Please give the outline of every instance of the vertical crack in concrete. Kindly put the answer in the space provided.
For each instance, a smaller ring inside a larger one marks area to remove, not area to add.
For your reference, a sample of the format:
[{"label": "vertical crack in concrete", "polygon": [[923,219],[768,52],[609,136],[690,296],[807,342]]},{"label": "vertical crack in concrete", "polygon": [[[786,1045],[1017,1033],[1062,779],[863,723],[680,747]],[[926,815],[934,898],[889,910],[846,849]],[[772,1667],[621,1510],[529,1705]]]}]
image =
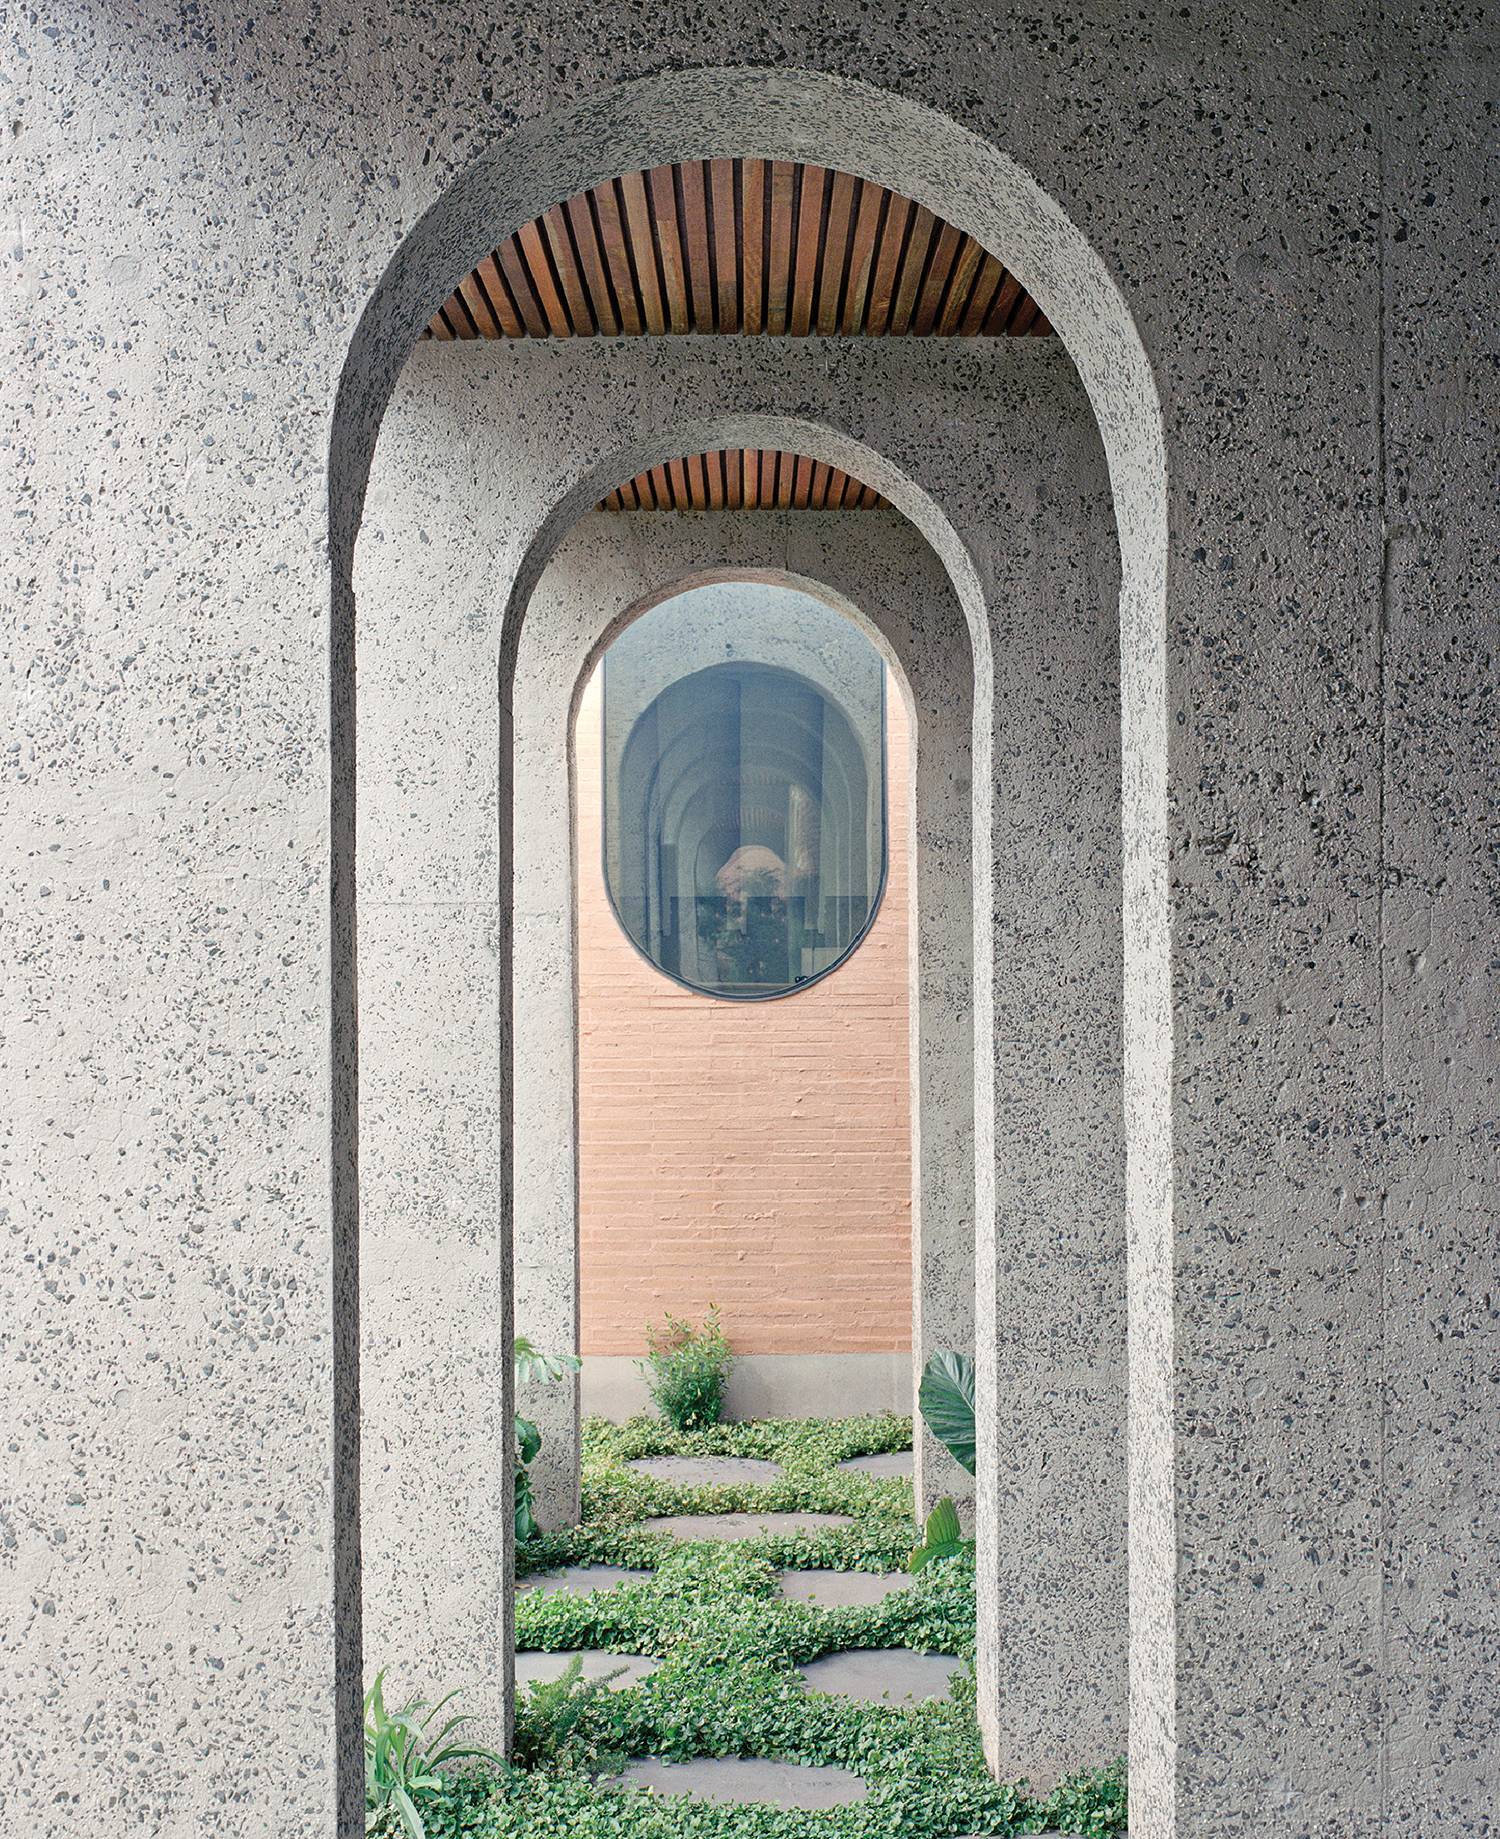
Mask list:
[{"label": "vertical crack in concrete", "polygon": [[[1388,277],[1386,258],[1388,211],[1386,28],[1386,0],[1375,0],[1375,133],[1378,187],[1376,229],[1377,294],[1375,338],[1375,457],[1381,551],[1375,663],[1378,699],[1377,847],[1377,998],[1380,1093],[1377,1111],[1383,1132],[1389,1131],[1390,1086],[1387,1043],[1387,785],[1389,746],[1386,640],[1390,619],[1392,545],[1388,505],[1387,399]],[[1391,1536],[1387,1466],[1390,1404],[1387,1277],[1388,1204],[1384,1149],[1381,1145],[1377,1163],[1378,1330],[1380,1346],[1378,1446],[1376,1453],[1377,1514],[1379,1533],[1376,1614],[1377,1716],[1377,1792],[1381,1826],[1389,1817],[1390,1724],[1389,1705],[1388,1603]]]}]

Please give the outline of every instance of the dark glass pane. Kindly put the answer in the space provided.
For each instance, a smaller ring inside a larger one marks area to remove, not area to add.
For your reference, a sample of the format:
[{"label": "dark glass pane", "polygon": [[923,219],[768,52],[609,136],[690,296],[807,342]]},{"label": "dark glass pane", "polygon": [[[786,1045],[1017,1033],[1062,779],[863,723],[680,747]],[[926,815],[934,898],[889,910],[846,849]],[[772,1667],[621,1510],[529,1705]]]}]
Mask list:
[{"label": "dark glass pane", "polygon": [[841,962],[867,930],[878,905],[885,870],[884,673],[879,654],[858,629],[822,603],[790,590],[746,583],[693,590],[657,607],[625,631],[606,654],[604,684],[604,839],[606,883],[621,923],[638,948],[665,972],[696,988],[728,998],[776,997],[809,982]]}]

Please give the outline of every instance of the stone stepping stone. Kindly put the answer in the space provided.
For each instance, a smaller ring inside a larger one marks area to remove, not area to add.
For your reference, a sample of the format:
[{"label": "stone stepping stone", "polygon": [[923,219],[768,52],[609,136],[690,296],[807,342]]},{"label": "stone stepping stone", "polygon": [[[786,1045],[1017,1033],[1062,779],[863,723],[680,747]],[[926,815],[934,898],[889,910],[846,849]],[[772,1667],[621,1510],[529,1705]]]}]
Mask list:
[{"label": "stone stepping stone", "polygon": [[785,1474],[781,1466],[773,1461],[738,1457],[713,1456],[701,1457],[666,1455],[633,1459],[624,1465],[636,1472],[684,1486],[703,1486],[725,1484],[747,1484],[764,1485],[779,1479]]},{"label": "stone stepping stone", "polygon": [[646,1581],[654,1575],[653,1571],[600,1564],[571,1566],[559,1570],[531,1574],[516,1581],[517,1594],[535,1592],[580,1595]]},{"label": "stone stepping stone", "polygon": [[866,1799],[869,1790],[860,1776],[840,1768],[741,1758],[703,1758],[684,1763],[669,1763],[651,1759],[634,1759],[615,1780],[622,1785],[647,1787],[662,1795],[691,1795],[720,1804],[755,1803],[787,1809],[817,1810],[851,1804]]},{"label": "stone stepping stone", "polygon": [[904,1648],[886,1649],[851,1649],[807,1663],[800,1669],[804,1689],[877,1703],[906,1704],[948,1696],[953,1678],[963,1669],[966,1663],[951,1656],[919,1654]]},{"label": "stone stepping stone", "polygon": [[684,1541],[749,1539],[767,1533],[788,1533],[844,1526],[853,1523],[849,1515],[816,1512],[741,1512],[717,1514],[690,1514],[652,1517],[641,1523],[644,1530],[662,1532]]},{"label": "stone stepping stone", "polygon": [[914,1477],[914,1456],[912,1450],[906,1450],[853,1457],[837,1464],[839,1471],[857,1473],[881,1479]]},{"label": "stone stepping stone", "polygon": [[518,1650],[515,1657],[515,1678],[518,1687],[541,1681],[549,1682],[561,1677],[574,1657],[581,1657],[583,1680],[599,1679],[618,1671],[620,1676],[610,1681],[610,1689],[621,1689],[633,1685],[650,1676],[661,1663],[657,1657],[616,1654],[596,1649],[566,1651]]},{"label": "stone stepping stone", "polygon": [[855,1606],[864,1607],[877,1605],[892,1595],[912,1587],[917,1581],[916,1577],[902,1573],[886,1574],[809,1569],[787,1569],[779,1574],[781,1597],[786,1600],[813,1603],[830,1607]]}]

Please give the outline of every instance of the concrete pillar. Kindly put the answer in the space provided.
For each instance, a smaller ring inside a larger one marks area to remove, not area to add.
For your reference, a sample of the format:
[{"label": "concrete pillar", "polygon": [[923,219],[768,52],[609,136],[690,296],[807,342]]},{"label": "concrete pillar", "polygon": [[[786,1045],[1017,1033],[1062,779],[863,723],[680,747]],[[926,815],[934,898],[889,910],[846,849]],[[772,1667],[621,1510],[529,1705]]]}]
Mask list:
[{"label": "concrete pillar", "polygon": [[1043,1788],[1060,1774],[1125,1752],[1125,1245],[1122,1168],[1120,774],[1117,556],[1109,504],[1093,430],[1058,418],[1029,478],[1010,475],[991,616],[993,656],[994,1206],[978,1222],[980,1716],[990,1763],[1002,1780],[1024,1775]]}]

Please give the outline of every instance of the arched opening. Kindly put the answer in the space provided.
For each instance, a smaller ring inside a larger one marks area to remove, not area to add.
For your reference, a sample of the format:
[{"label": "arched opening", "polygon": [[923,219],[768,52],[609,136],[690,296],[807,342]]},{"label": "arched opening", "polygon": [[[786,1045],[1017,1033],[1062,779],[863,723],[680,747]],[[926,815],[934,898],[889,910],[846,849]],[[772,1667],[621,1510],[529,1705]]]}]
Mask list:
[{"label": "arched opening", "polygon": [[[644,164],[744,152],[853,170],[923,200],[991,246],[998,246],[1061,334],[1089,395],[1108,458],[1121,540],[1126,856],[1127,1032],[1132,1138],[1132,1313],[1146,1328],[1136,1372],[1135,1484],[1145,1504],[1155,1464],[1170,1454],[1162,1408],[1171,1310],[1162,1311],[1161,1209],[1167,1195],[1165,1105],[1169,1051],[1163,981],[1162,626],[1164,543],[1160,431],[1148,372],[1121,299],[1083,238],[1012,160],[928,111],[836,81],[793,73],[693,72],[619,90],[572,116],[539,123],[471,170],[403,248],[355,334],[336,418],[333,459],[333,930],[335,1109],[339,1546],[336,1561],[346,1782],[352,1806],[359,1669],[357,1028],[354,975],[354,612],[352,550],[380,417],[412,334],[454,282],[505,232],[585,187]],[[957,584],[985,692],[975,704],[974,786],[992,785],[989,605],[964,540],[917,481],[910,452],[897,464],[866,448],[865,480],[924,530]],[[522,495],[497,572],[512,577],[511,612],[524,608],[547,556],[600,490],[600,480],[570,455]],[[988,926],[974,935],[973,1013],[982,1050],[975,1054],[975,1210],[981,1258],[994,1231],[992,989],[984,968],[993,945]],[[994,1289],[979,1285],[980,1476],[996,1453]],[[643,439],[631,458],[649,468],[723,438],[712,417],[679,416],[674,441]],[[1137,1730],[1159,1742],[1171,1723],[1157,1699],[1166,1628],[1136,1654],[1137,1682],[1151,1721]],[[1132,1537],[1143,1543],[1134,1583],[1148,1598],[1166,1572],[1147,1517],[1135,1515]],[[503,732],[521,621],[507,617],[500,630]],[[502,1155],[497,1273],[505,1284],[512,1158]],[[997,1554],[999,1503],[980,1496],[981,1572]],[[975,887],[991,885],[991,827],[975,824]],[[999,1704],[996,1650],[981,1645],[981,1698]],[[511,836],[501,827],[499,884],[509,886]],[[838,437],[822,441],[828,465],[854,444]],[[1006,1742],[991,1728],[992,1754],[1004,1762]],[[500,1141],[509,1152],[507,1112],[501,1108]],[[740,445],[782,445],[774,424],[767,440]],[[502,962],[512,944],[502,925]]]},{"label": "arched opening", "polygon": [[[919,909],[908,927],[922,942],[913,954],[911,1103],[915,1109],[913,1207],[913,1361],[917,1367],[938,1333],[966,1344],[972,1317],[972,882],[970,749],[973,667],[963,615],[940,563],[910,525],[890,514],[856,532],[810,531],[795,518],[647,519],[623,540],[615,520],[586,513],[537,575],[514,668],[520,684],[510,736],[517,799],[512,880],[525,922],[515,928],[510,983],[516,1057],[529,1068],[514,1097],[513,1204],[517,1320],[538,1344],[570,1349],[579,1335],[574,938],[566,917],[576,912],[565,737],[577,714],[579,691],[614,634],[665,598],[734,581],[754,581],[822,601],[872,639],[886,659],[895,693],[910,701],[907,726],[917,745],[912,781],[910,889]],[[578,1513],[578,1389],[554,1385],[527,1394],[525,1408],[544,1438],[533,1472],[541,1519],[567,1525]],[[929,1436],[917,1443],[917,1497],[928,1505],[944,1494],[966,1496],[970,1480]],[[787,568],[801,546],[818,577]],[[816,449],[827,433],[803,425],[797,438]]]},{"label": "arched opening", "polygon": [[[721,1401],[725,1420],[851,1417],[911,1409],[913,1182],[911,1111],[914,1053],[911,722],[906,684],[879,644],[824,596],[770,580],[725,579],[666,595],[615,635],[583,688],[573,728],[578,961],[579,1383],[583,1413],[618,1422],[653,1405],[641,1366],[647,1324],[718,1315],[735,1357]],[[517,1244],[525,1243],[527,1218],[518,1206]]]},{"label": "arched opening", "polygon": [[597,695],[603,796],[599,838],[606,894],[618,925],[645,961],[689,990],[730,1000],[755,1001],[788,995],[832,973],[857,948],[875,921],[886,876],[885,704],[883,660],[863,636],[797,590],[727,584],[731,590],[696,589],[659,603],[612,642],[599,666]]}]

